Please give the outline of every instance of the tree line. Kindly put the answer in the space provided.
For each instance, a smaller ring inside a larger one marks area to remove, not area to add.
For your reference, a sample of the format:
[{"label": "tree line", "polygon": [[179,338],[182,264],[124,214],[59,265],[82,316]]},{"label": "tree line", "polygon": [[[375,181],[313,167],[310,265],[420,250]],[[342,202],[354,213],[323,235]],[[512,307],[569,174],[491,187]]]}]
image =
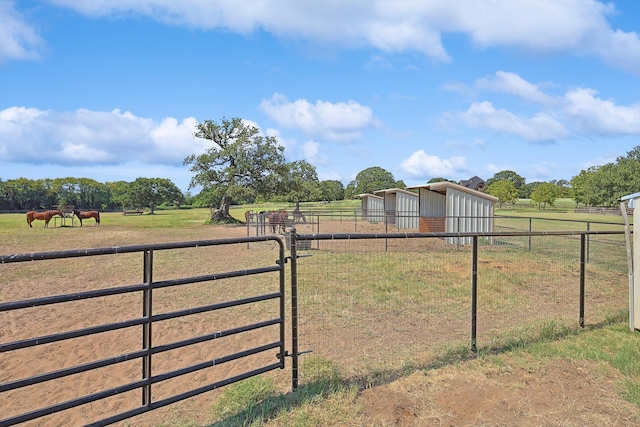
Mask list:
[{"label": "tree line", "polygon": [[513,204],[519,199],[529,199],[540,207],[553,206],[555,201],[559,198],[572,198],[577,205],[582,204],[586,206],[618,206],[620,197],[640,191],[640,146],[636,146],[624,156],[618,157],[615,162],[582,170],[579,175],[572,177],[570,181],[564,180],[554,180],[546,182],[538,182],[526,183],[524,178],[513,171],[500,171],[487,181],[486,192],[499,198],[501,204]]},{"label": "tree line", "polygon": [[0,178],[0,211],[22,211],[50,209],[54,206],[61,206],[72,205],[80,209],[103,210],[117,210],[130,206],[148,207],[152,211],[159,205],[167,203],[179,206],[185,202],[185,197],[179,188],[170,180],[162,178],[139,178],[132,182],[121,181],[102,183],[89,178],[78,178],[69,177],[63,178],[34,180],[25,178],[21,178],[4,181]]}]

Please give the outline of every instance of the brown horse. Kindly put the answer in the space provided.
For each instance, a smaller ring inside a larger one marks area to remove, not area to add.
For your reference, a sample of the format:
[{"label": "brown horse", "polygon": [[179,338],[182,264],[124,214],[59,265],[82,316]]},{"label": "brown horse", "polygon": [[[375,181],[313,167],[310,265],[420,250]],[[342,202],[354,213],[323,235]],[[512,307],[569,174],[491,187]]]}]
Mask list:
[{"label": "brown horse", "polygon": [[80,223],[81,228],[82,226],[82,221],[83,219],[87,219],[94,218],[96,222],[95,221],[95,226],[99,226],[100,222],[100,213],[97,211],[84,211],[74,210],[73,212],[74,214],[78,219]]},{"label": "brown horse", "polygon": [[288,212],[284,210],[270,212],[268,216],[268,220],[274,234],[277,229],[282,233],[286,232],[286,225],[288,218]]},{"label": "brown horse", "polygon": [[245,212],[245,219],[247,223],[251,221],[253,218],[254,212],[250,210],[249,210]]},{"label": "brown horse", "polygon": [[63,213],[59,210],[46,210],[48,211],[40,212],[34,211],[30,211],[26,213],[26,221],[30,228],[33,228],[32,223],[35,220],[44,220],[45,222],[44,228],[48,228],[49,222],[53,216],[58,215],[61,217],[64,217]]}]

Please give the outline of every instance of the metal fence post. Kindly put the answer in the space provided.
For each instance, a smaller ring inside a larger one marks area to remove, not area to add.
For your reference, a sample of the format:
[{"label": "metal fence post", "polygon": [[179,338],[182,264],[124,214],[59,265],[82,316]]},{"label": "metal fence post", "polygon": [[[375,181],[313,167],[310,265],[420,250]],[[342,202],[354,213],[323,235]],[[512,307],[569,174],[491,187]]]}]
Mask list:
[{"label": "metal fence post", "polygon": [[[590,237],[591,236],[587,235],[586,240],[586,259],[585,257],[586,262],[589,262],[590,243]],[[587,232],[591,231],[590,230],[590,222],[587,222]]]},{"label": "metal fence post", "polygon": [[471,351],[476,354],[477,351],[477,286],[478,264],[478,236],[474,235],[472,239],[472,272],[471,307]]},{"label": "metal fence post", "polygon": [[579,319],[579,323],[580,327],[584,328],[585,297],[585,277],[586,255],[586,243],[585,245],[586,238],[585,234],[581,234],[580,260],[580,300],[579,304],[580,308]]},{"label": "metal fence post", "polygon": [[297,248],[296,229],[292,227],[290,234],[291,272],[291,323],[292,345],[292,391],[297,391],[299,380],[299,354],[298,331],[298,314],[297,281]]}]

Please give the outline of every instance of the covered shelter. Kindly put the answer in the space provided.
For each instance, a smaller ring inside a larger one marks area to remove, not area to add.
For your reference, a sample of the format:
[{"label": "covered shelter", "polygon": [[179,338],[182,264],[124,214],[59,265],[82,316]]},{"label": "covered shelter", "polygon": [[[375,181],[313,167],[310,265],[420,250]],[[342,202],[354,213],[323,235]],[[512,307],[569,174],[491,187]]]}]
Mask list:
[{"label": "covered shelter", "polygon": [[[408,187],[408,189],[418,190],[419,202],[419,232],[492,232],[494,225],[494,204],[499,201],[497,197],[450,182],[438,182],[423,185]],[[448,243],[471,244],[472,237],[459,238],[446,238]]]},{"label": "covered shelter", "polygon": [[384,221],[384,201],[383,197],[372,194],[364,193],[354,196],[361,199],[361,218],[370,222],[378,223]]},{"label": "covered shelter", "polygon": [[386,224],[395,225],[398,230],[403,229],[418,229],[418,216],[419,198],[417,193],[397,188],[375,191],[376,194],[381,194],[384,200],[384,212]]}]

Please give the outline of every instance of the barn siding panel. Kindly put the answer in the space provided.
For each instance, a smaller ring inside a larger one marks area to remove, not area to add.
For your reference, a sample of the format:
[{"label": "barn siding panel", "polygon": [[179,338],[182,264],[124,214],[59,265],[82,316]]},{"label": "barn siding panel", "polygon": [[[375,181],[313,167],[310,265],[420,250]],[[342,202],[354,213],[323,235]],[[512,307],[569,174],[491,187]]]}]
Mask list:
[{"label": "barn siding panel", "polygon": [[397,207],[396,211],[397,219],[397,228],[400,229],[411,229],[409,228],[418,229],[419,198],[417,194],[397,193]]},{"label": "barn siding panel", "polygon": [[[454,189],[449,189],[447,193],[447,232],[488,232],[493,231],[493,222],[490,217],[493,215],[493,203],[489,200],[485,199]],[[473,238],[459,238],[448,238],[449,243],[471,244]]]}]

